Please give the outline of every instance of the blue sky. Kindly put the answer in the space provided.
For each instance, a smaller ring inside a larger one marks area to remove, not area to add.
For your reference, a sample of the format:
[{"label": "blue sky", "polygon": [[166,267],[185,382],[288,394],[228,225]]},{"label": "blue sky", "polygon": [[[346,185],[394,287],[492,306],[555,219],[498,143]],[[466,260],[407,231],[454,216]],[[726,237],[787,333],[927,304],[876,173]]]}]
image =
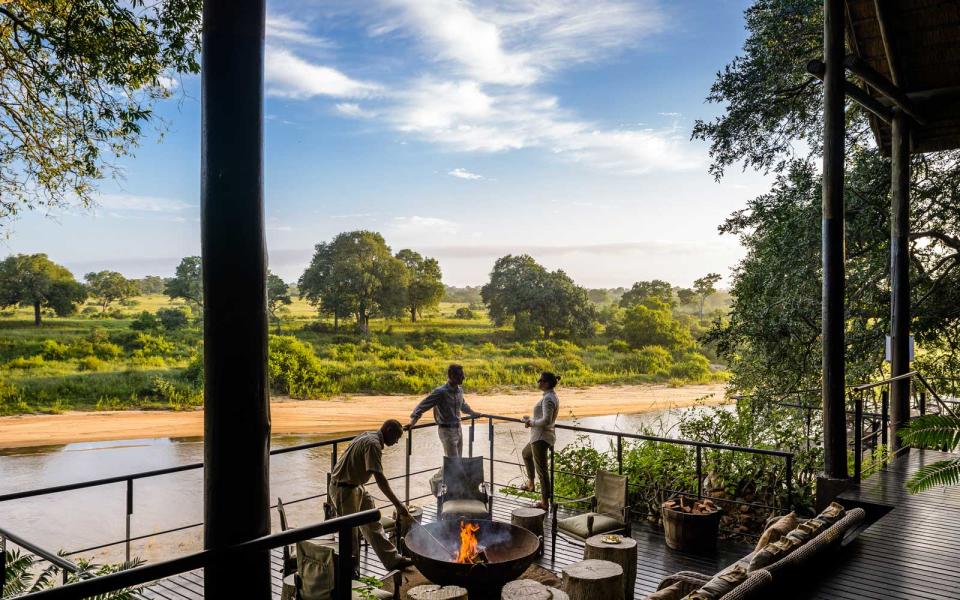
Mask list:
[{"label": "blue sky", "polygon": [[[716,116],[721,107],[703,102],[715,74],[738,53],[745,36],[742,13],[747,0],[475,0],[276,0],[268,3],[266,54],[265,196],[271,269],[290,281],[298,279],[316,243],[357,227],[381,232],[395,251],[408,246],[440,259],[447,284],[483,284],[497,256],[526,251],[551,269],[560,267],[586,286],[628,286],[635,280],[661,278],[683,286],[710,270],[726,275],[743,253],[736,240],[717,234],[717,225],[749,198],[767,190],[767,178],[734,172],[718,184],[708,175],[706,146],[688,139],[694,119]],[[132,156],[121,160],[122,178],[102,182],[94,211],[23,216],[5,243],[9,252],[46,252],[81,275],[89,270],[114,269],[131,276],[170,275],[181,256],[199,253],[199,78],[173,76],[173,97],[155,106],[165,128],[163,137],[152,132]]]}]

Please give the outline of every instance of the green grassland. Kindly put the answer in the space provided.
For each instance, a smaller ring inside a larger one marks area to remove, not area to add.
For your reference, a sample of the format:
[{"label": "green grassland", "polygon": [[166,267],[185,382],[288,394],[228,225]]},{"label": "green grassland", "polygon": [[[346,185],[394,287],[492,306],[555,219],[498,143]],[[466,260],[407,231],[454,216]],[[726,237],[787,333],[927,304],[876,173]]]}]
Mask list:
[{"label": "green grassland", "polygon": [[[475,393],[532,385],[541,370],[561,372],[566,386],[660,382],[685,383],[722,379],[726,373],[713,371],[702,353],[672,354],[659,347],[633,350],[620,341],[597,338],[575,342],[563,340],[516,341],[511,328],[495,327],[481,310],[475,310],[473,319],[454,318],[455,311],[467,304],[444,303],[418,321],[373,319],[370,333],[364,336],[346,325],[335,331],[331,322],[318,320],[314,308],[298,299],[283,312],[281,323],[271,325],[270,371],[273,394],[305,398],[324,398],[339,394],[422,393],[443,381],[447,363],[464,363],[468,376],[466,387]],[[105,312],[91,303],[70,319],[45,315],[42,326],[34,327],[31,309],[6,310],[0,313],[0,414],[131,408],[178,409],[200,405],[202,397],[202,325],[187,305],[160,295],[141,296]],[[170,331],[158,326],[144,330],[134,329],[139,313],[154,313],[164,308],[182,308],[192,315],[188,326]]]}]

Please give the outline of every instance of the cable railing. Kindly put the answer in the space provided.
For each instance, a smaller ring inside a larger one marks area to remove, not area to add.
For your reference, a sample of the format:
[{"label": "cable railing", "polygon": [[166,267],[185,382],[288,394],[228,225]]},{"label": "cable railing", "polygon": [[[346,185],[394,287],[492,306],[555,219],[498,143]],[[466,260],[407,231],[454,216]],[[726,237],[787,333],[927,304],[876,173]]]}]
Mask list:
[{"label": "cable railing", "polygon": [[6,554],[8,542],[49,563],[60,570],[62,577],[62,581],[65,585],[70,574],[80,572],[79,566],[61,556],[43,548],[4,528],[0,528],[0,575],[0,598],[4,597],[4,589],[6,585]]},{"label": "cable railing", "polygon": [[[628,442],[645,442],[677,445],[690,449],[696,480],[695,488],[682,490],[663,488],[663,493],[693,497],[769,510],[787,511],[793,505],[793,454],[787,451],[746,447],[591,428],[558,423],[555,428],[586,434],[611,437],[615,442],[617,471],[622,473],[624,469],[624,445]],[[785,506],[773,506],[760,502],[749,502],[711,496],[704,489],[704,454],[709,451],[726,451],[778,458],[784,461]],[[203,523],[191,523],[135,536],[132,530],[136,482],[146,479],[167,476],[201,469],[204,463],[195,462],[182,465],[4,494],[0,495],[0,503],[124,483],[124,537],[64,553],[68,556],[101,550],[123,544],[126,560],[131,560],[131,543],[194,528],[201,527]],[[496,425],[500,423],[520,424],[521,419],[499,415],[482,414],[472,417],[464,417],[468,438],[465,449],[468,456],[474,456],[478,446],[477,434],[478,420],[486,420],[488,444],[486,459],[491,490],[513,487],[510,483],[498,482],[495,478],[498,465],[518,465],[497,458],[495,440]],[[411,483],[412,479],[436,472],[440,464],[413,470],[413,441],[417,431],[435,427],[436,423],[425,423],[407,429],[404,463],[404,473],[387,477],[390,482],[403,480],[403,499],[406,504],[432,497],[432,493],[415,495]],[[354,436],[344,436],[270,450],[270,455],[279,455],[319,448],[330,448],[330,472],[337,461],[341,445],[349,443]],[[569,473],[555,468],[554,455],[551,451],[550,460],[551,479],[557,473],[590,479],[595,473]],[[289,505],[327,497],[326,491],[287,500],[284,504]]]}]

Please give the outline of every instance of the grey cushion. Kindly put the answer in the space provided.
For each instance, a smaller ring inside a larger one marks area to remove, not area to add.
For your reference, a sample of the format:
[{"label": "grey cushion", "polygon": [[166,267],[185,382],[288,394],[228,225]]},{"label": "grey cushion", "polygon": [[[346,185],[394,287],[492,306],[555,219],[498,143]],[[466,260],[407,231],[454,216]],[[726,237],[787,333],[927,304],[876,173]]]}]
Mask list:
[{"label": "grey cushion", "polygon": [[445,500],[442,506],[442,516],[448,516],[452,515],[481,518],[489,514],[487,504],[479,500]]},{"label": "grey cushion", "polygon": [[380,520],[380,524],[385,530],[390,531],[394,530],[396,526],[396,520],[386,515],[383,515]]},{"label": "grey cushion", "polygon": [[[595,513],[587,513],[563,519],[558,521],[558,529],[562,531],[584,539],[593,535],[622,529],[626,526],[621,520],[613,518],[607,515]],[[592,533],[588,530],[588,518],[591,514],[594,518]]]}]

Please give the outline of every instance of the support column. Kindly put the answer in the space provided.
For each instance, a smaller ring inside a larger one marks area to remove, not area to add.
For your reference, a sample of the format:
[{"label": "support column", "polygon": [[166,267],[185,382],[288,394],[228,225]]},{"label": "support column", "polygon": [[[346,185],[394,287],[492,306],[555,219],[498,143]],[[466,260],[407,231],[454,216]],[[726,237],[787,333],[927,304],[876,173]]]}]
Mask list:
[{"label": "support column", "polygon": [[[909,213],[910,149],[910,124],[903,111],[896,111],[892,122],[891,167],[891,200],[890,223],[891,230],[890,255],[891,319],[890,324],[891,346],[891,375],[895,377],[910,371],[909,345],[910,323],[910,293],[908,237],[910,232]],[[910,395],[911,383],[908,378],[891,384],[890,447],[896,451],[902,446],[897,432],[910,420]]]},{"label": "support column", "polygon": [[[269,459],[270,425],[266,363],[267,358],[266,261],[262,183],[262,118],[265,0],[204,0],[203,13],[202,56],[202,122],[201,231],[204,302],[205,413],[204,418],[204,546],[213,550],[270,533],[269,505]],[[205,572],[205,598],[246,598],[267,600],[271,597],[270,558],[267,551],[210,565]]]},{"label": "support column", "polygon": [[844,205],[843,199],[845,136],[844,84],[845,80],[844,55],[844,0],[824,0],[824,132],[822,206],[822,382],[824,449],[824,472],[818,480],[817,499],[819,504],[830,501],[848,482],[846,447],[845,380],[845,317],[844,312],[845,290]]}]

